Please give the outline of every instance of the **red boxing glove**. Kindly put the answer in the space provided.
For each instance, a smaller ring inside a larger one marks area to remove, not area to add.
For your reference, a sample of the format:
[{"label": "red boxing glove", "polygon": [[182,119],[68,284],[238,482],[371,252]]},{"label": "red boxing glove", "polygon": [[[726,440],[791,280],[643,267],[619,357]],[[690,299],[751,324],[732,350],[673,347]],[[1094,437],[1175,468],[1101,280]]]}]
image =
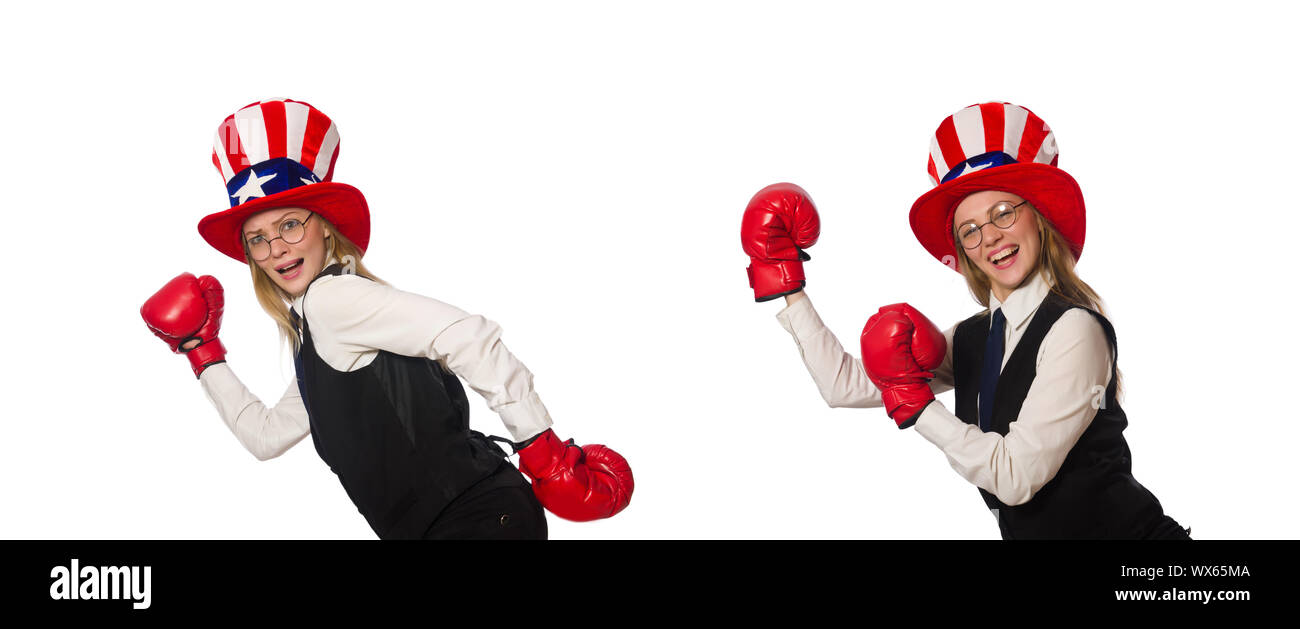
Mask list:
[{"label": "red boxing glove", "polygon": [[895,420],[900,429],[910,427],[922,411],[935,398],[927,381],[935,376],[931,371],[943,363],[947,350],[947,342],[942,332],[920,312],[905,303],[885,306],[869,318],[861,336],[862,360],[868,376],[874,384],[882,390],[882,396],[887,413]]},{"label": "red boxing glove", "polygon": [[748,270],[750,285],[754,290],[756,301],[761,302],[798,292],[804,288],[805,280],[802,262],[811,259],[803,250],[816,243],[820,230],[820,221],[816,208],[808,194],[799,186],[788,183],[778,183],[760,190],[749,202],[742,220],[741,238],[744,251],[752,258]]},{"label": "red boxing glove", "polygon": [[224,308],[224,293],[220,284],[214,277],[206,275],[198,278],[189,273],[182,273],[149,298],[141,308],[141,315],[150,329],[176,353],[186,354],[197,378],[207,366],[225,361],[226,350],[217,337]]},{"label": "red boxing glove", "polygon": [[519,451],[521,470],[531,479],[534,492],[543,506],[559,517],[574,521],[588,521],[611,517],[627,507],[634,487],[632,472],[626,460],[616,452],[602,445],[575,446],[572,440],[562,443],[552,430],[548,429],[533,439],[531,443]]}]

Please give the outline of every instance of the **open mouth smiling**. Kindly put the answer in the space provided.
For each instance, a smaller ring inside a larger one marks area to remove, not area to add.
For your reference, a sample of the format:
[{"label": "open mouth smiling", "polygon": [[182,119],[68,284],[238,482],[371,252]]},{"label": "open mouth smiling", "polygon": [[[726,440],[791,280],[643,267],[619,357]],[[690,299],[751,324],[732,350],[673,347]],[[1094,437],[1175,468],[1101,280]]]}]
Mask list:
[{"label": "open mouth smiling", "polygon": [[1010,266],[1013,262],[1019,250],[1019,245],[1011,245],[999,250],[986,259],[997,268],[1001,269]]}]

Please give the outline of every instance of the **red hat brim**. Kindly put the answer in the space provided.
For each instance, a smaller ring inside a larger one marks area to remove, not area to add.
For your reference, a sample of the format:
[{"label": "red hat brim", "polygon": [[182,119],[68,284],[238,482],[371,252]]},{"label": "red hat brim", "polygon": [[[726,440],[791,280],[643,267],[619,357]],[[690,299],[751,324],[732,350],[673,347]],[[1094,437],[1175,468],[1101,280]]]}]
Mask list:
[{"label": "red hat brim", "polygon": [[198,223],[198,231],[207,242],[219,251],[240,262],[247,262],[243,245],[242,231],[244,222],[252,215],[265,210],[286,207],[301,207],[323,216],[349,240],[355,244],[364,252],[367,248],[370,235],[370,221],[367,202],[361,192],[352,186],[334,182],[322,182],[302,186],[264,197],[248,201],[235,207],[206,216]]},{"label": "red hat brim", "polygon": [[930,254],[944,264],[960,272],[953,234],[953,217],[955,209],[965,197],[980,191],[995,190],[1013,193],[1026,200],[1062,234],[1076,260],[1080,257],[1085,239],[1086,219],[1084,200],[1077,182],[1065,171],[1051,165],[1036,163],[1015,163],[973,172],[937,186],[920,197],[913,205],[910,212],[910,223],[915,236]]}]

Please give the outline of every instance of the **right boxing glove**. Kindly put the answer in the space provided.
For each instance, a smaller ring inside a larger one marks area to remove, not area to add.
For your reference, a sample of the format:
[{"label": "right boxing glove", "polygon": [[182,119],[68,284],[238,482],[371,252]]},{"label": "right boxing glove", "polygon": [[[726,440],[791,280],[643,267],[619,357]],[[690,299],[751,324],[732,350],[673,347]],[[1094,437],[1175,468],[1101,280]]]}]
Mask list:
[{"label": "right boxing glove", "polygon": [[869,379],[882,391],[882,398],[888,415],[895,420],[900,429],[910,427],[934,397],[928,381],[935,376],[931,371],[941,365],[947,353],[947,342],[942,332],[923,315],[906,303],[885,306],[869,318],[861,337],[862,360]]},{"label": "right boxing glove", "polygon": [[747,270],[756,301],[761,302],[798,292],[804,288],[805,280],[802,262],[811,259],[803,250],[815,244],[819,236],[820,222],[816,208],[808,194],[799,186],[789,183],[778,183],[760,190],[750,201],[743,216],[741,234],[744,251],[750,256],[751,264]]},{"label": "right boxing glove", "polygon": [[628,505],[634,488],[634,479],[629,464],[619,453],[603,445],[576,446],[571,439],[564,443],[548,428],[519,451],[520,468],[531,480],[536,497],[545,508],[560,517],[579,522],[612,517]]},{"label": "right boxing glove", "polygon": [[226,350],[217,337],[224,308],[224,292],[219,282],[211,276],[196,277],[189,273],[182,273],[167,284],[145,302],[140,311],[142,317],[151,330],[175,352],[186,355],[197,378],[207,366],[225,361]]}]

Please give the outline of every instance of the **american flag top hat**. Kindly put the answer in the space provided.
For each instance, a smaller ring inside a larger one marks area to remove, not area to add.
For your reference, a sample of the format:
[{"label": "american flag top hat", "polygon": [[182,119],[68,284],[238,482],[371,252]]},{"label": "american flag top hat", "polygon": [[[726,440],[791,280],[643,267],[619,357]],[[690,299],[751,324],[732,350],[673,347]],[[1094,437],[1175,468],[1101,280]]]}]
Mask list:
[{"label": "american flag top hat", "polygon": [[917,199],[910,211],[911,227],[918,240],[932,256],[959,272],[953,222],[954,210],[967,195],[984,190],[999,190],[1013,193],[1025,199],[1063,235],[1077,261],[1083,248],[1086,227],[1084,199],[1077,183],[1070,175],[1056,166],[1059,154],[1054,134],[1044,121],[1024,107],[1004,102],[991,102],[969,106],[945,118],[932,137],[928,169],[933,188]]},{"label": "american flag top hat", "polygon": [[231,207],[204,217],[198,224],[199,233],[214,248],[241,262],[246,262],[242,234],[243,223],[256,212],[281,207],[300,207],[322,215],[345,236],[364,251],[368,245],[370,230],[368,206],[362,192],[351,186],[331,181],[339,150],[339,133],[330,118],[307,103],[286,99],[273,99],[253,103],[228,116],[217,129],[212,160],[224,179]]}]

